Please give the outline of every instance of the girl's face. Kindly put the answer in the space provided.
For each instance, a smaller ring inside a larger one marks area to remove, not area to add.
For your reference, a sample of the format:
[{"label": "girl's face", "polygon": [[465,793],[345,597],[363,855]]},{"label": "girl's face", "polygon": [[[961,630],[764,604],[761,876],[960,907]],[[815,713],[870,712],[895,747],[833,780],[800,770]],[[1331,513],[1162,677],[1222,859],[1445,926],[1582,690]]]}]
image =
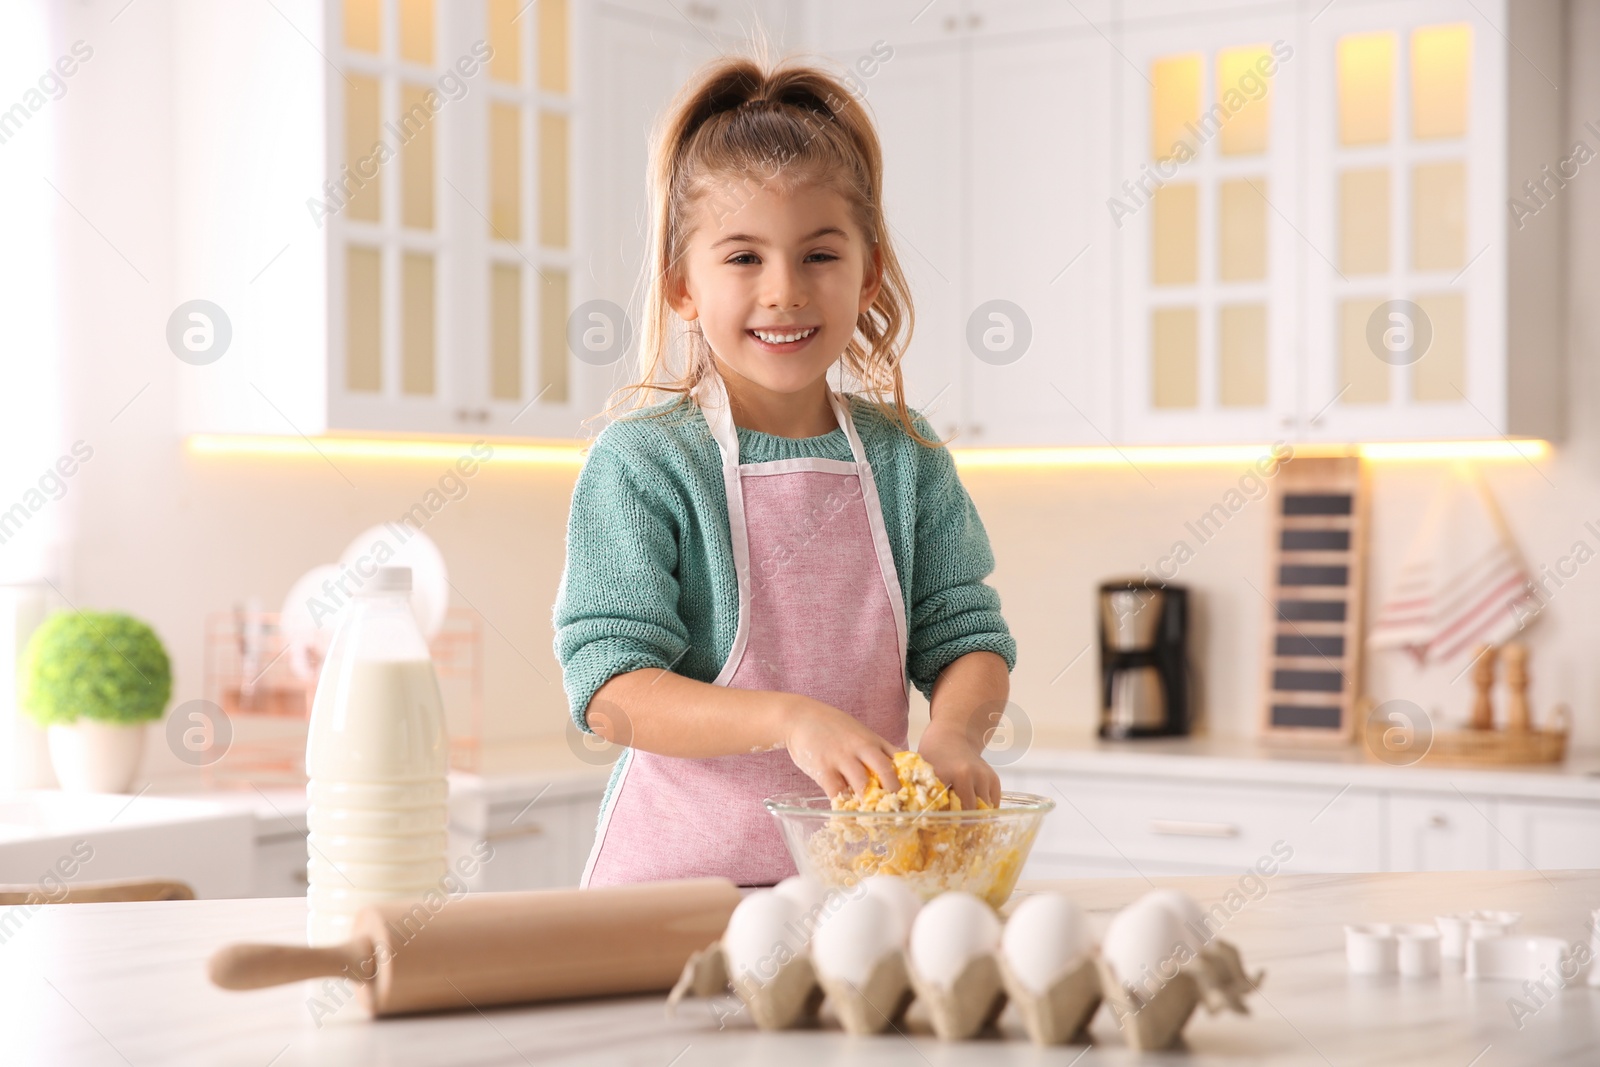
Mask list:
[{"label": "girl's face", "polygon": [[881,284],[881,255],[866,244],[846,200],[834,190],[810,182],[786,192],[765,185],[742,187],[745,200],[741,205],[712,193],[700,199],[684,255],[682,288],[672,297],[672,307],[685,320],[697,320],[724,373],[730,369],[739,381],[729,386],[763,391],[767,401],[804,401],[843,352],[855,330],[858,316],[869,307]]}]

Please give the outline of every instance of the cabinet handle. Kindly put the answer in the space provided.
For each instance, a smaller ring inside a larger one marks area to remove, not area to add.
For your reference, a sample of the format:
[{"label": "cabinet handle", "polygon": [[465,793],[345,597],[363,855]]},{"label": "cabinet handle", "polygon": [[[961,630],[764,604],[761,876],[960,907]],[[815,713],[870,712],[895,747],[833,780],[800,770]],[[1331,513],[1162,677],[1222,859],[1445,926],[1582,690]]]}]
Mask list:
[{"label": "cabinet handle", "polygon": [[958,28],[959,22],[956,16],[948,16],[944,21],[944,27],[947,32],[955,32]]},{"label": "cabinet handle", "polygon": [[1296,417],[1291,415],[1280,416],[1280,426],[1287,428],[1293,427],[1297,421]]},{"label": "cabinet handle", "polygon": [[1219,838],[1233,838],[1239,836],[1240,830],[1238,826],[1230,823],[1171,820],[1156,819],[1150,822],[1150,831],[1156,835]]},{"label": "cabinet handle", "polygon": [[302,885],[309,886],[309,881],[308,870],[304,866],[291,871],[290,876],[291,880],[298,884]]},{"label": "cabinet handle", "polygon": [[1428,819],[1428,827],[1435,829],[1445,829],[1449,827],[1449,820],[1444,814],[1438,813],[1432,813]]},{"label": "cabinet handle", "polygon": [[981,14],[973,13],[968,16],[967,24],[969,29],[977,29],[983,24],[983,18]]},{"label": "cabinet handle", "polygon": [[534,836],[540,836],[544,834],[544,830],[541,824],[535,823],[530,823],[524,825],[484,834],[482,839],[486,841],[496,841],[519,837]]}]

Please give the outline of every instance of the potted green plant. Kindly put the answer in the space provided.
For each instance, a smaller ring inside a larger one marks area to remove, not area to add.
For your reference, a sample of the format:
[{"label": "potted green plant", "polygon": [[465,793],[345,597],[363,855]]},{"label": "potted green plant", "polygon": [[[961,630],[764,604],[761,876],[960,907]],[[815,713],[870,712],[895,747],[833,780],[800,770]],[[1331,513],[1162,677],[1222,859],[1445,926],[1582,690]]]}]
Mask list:
[{"label": "potted green plant", "polygon": [[142,758],[147,723],[161,719],[172,693],[170,658],[151,626],[126,614],[75,611],[53,614],[33,633],[25,649],[19,679],[19,705],[46,730],[52,766],[64,791],[120,793],[129,790]]}]

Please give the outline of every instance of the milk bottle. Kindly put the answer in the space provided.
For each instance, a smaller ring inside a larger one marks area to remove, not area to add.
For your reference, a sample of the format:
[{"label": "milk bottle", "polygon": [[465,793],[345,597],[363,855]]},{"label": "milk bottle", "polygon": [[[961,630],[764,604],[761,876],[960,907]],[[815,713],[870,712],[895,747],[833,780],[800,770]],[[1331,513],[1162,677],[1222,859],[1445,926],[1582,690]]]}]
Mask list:
[{"label": "milk bottle", "polygon": [[335,634],[315,692],[306,755],[308,783],[308,944],[325,945],[347,940],[355,911],[378,900],[422,899],[430,889],[437,889],[446,872],[448,740],[440,693],[427,646],[410,608],[411,570],[404,567],[383,567],[360,588]]}]

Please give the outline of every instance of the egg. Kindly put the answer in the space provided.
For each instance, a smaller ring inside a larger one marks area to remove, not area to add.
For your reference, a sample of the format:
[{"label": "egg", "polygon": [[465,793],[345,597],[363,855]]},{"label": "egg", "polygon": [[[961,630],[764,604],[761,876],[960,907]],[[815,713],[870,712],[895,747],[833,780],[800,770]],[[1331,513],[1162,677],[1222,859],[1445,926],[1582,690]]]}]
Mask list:
[{"label": "egg", "polygon": [[857,986],[864,985],[878,961],[899,948],[900,944],[891,907],[877,897],[864,893],[845,901],[818,929],[811,947],[812,957],[819,973],[827,977],[840,979]]},{"label": "egg", "polygon": [[1184,942],[1193,952],[1197,952],[1210,938],[1210,928],[1204,913],[1193,897],[1180,890],[1168,888],[1153,890],[1145,894],[1137,903],[1150,903],[1165,907],[1177,917],[1184,931]]},{"label": "egg", "polygon": [[1123,909],[1111,920],[1103,939],[1100,951],[1122,982],[1146,994],[1152,994],[1174,976],[1178,965],[1183,961],[1185,940],[1183,926],[1174,912],[1158,902],[1139,901]]},{"label": "egg", "polygon": [[761,983],[771,980],[782,963],[807,951],[801,929],[802,909],[792,898],[770,889],[761,889],[746,895],[733,911],[721,940],[730,975],[736,980],[749,977]]},{"label": "egg", "polygon": [[1036,995],[1043,996],[1054,982],[1085,956],[1092,948],[1092,939],[1086,918],[1081,908],[1068,898],[1058,893],[1042,893],[1024,898],[1016,907],[1005,924],[1001,940],[1001,950],[1010,969],[1025,986]]},{"label": "egg", "polygon": [[904,945],[908,940],[912,926],[923,905],[920,897],[905,879],[892,875],[873,875],[863,880],[861,884],[868,895],[877,899],[886,905],[895,924],[897,943]]},{"label": "egg", "polygon": [[909,943],[910,958],[918,973],[934,986],[949,988],[971,959],[996,951],[1001,937],[1001,922],[987,903],[969,892],[945,892],[922,906],[913,923]]},{"label": "egg", "polygon": [[776,893],[790,898],[804,910],[808,910],[824,901],[827,893],[826,886],[818,879],[808,875],[798,874],[782,879],[773,888]]}]

